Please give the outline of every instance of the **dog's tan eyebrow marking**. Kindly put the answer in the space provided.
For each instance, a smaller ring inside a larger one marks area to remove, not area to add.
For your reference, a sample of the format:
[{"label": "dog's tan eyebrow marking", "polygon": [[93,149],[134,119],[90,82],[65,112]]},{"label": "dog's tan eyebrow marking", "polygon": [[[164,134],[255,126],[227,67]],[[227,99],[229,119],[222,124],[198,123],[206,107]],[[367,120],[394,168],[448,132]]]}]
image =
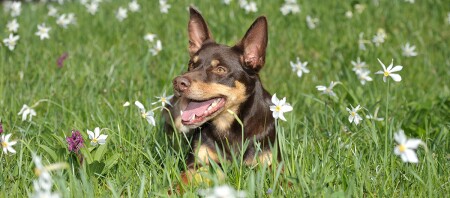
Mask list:
[{"label": "dog's tan eyebrow marking", "polygon": [[218,60],[214,59],[211,61],[211,66],[216,67],[218,65],[219,65],[220,62]]},{"label": "dog's tan eyebrow marking", "polygon": [[196,63],[198,62],[199,58],[198,56],[194,56],[193,58],[193,62]]}]

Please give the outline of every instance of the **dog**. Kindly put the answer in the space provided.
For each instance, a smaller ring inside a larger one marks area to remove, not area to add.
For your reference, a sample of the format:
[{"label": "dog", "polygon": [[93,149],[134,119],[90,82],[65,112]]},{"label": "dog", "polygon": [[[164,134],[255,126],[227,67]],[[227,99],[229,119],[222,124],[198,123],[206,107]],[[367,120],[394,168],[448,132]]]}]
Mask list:
[{"label": "dog", "polygon": [[[172,105],[167,107],[171,115],[166,115],[166,130],[174,130],[181,133],[192,134],[191,148],[186,160],[187,170],[180,175],[183,182],[188,184],[196,170],[203,164],[208,165],[212,161],[219,163],[219,159],[229,160],[243,152],[244,164],[251,166],[258,164],[272,165],[273,160],[281,161],[278,154],[275,160],[272,154],[272,150],[276,145],[276,138],[275,121],[269,108],[271,104],[271,95],[264,88],[258,74],[264,65],[268,36],[267,20],[265,16],[258,17],[250,27],[243,38],[233,46],[222,45],[215,42],[202,15],[195,9],[190,6],[190,18],[188,24],[189,46],[189,54],[190,58],[187,71],[173,80],[174,96],[171,101]],[[242,148],[242,141],[248,141],[248,147]]]}]

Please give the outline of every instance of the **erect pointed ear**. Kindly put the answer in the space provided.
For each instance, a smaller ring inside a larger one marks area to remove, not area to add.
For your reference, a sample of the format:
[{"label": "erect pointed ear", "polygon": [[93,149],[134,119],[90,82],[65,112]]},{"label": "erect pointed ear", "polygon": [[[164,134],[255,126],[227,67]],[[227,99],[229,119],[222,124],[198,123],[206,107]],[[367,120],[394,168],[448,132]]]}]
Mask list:
[{"label": "erect pointed ear", "polygon": [[265,60],[265,55],[268,39],[267,22],[266,17],[262,16],[256,19],[247,32],[244,37],[236,46],[243,50],[243,54],[242,61],[244,62],[245,66],[249,67],[253,69],[257,72],[264,66]]},{"label": "erect pointed ear", "polygon": [[213,40],[210,32],[204,19],[200,13],[195,9],[192,7],[190,7],[190,19],[188,24],[189,42],[189,50],[190,56],[193,56],[201,47],[204,42],[209,39]]}]

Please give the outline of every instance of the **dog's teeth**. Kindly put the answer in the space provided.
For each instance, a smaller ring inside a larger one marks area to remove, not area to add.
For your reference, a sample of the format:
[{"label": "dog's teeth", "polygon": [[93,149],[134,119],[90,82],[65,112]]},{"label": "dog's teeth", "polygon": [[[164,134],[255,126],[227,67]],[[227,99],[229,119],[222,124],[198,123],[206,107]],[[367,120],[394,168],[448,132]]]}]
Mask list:
[{"label": "dog's teeth", "polygon": [[180,111],[180,115],[183,115],[183,111],[181,109]]},{"label": "dog's teeth", "polygon": [[218,104],[217,100],[215,100],[210,106],[210,107],[214,107]]},{"label": "dog's teeth", "polygon": [[208,111],[212,109],[212,106],[210,106],[205,110]]},{"label": "dog's teeth", "polygon": [[192,116],[190,120],[191,121],[193,121],[195,118],[195,114],[193,115]]}]

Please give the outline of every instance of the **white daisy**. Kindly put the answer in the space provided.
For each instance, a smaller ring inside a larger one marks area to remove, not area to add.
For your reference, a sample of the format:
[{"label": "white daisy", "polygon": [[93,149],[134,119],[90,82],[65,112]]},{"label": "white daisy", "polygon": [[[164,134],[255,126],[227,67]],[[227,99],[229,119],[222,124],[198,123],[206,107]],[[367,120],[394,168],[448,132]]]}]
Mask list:
[{"label": "white daisy", "polygon": [[407,139],[406,135],[405,135],[403,130],[399,130],[398,132],[394,134],[394,138],[398,145],[394,148],[394,152],[396,155],[400,155],[401,158],[403,162],[405,162],[418,163],[419,161],[417,155],[415,151],[421,143],[422,144],[423,144],[422,140],[418,139]]},{"label": "white daisy", "polygon": [[279,100],[276,96],[276,94],[275,93],[272,97],[272,101],[273,105],[270,106],[270,109],[273,113],[273,117],[276,119],[280,118],[281,120],[286,121],[287,121],[283,114],[287,112],[289,112],[293,110],[293,107],[288,103],[286,103],[286,97],[285,97],[281,100]]},{"label": "white daisy", "polygon": [[15,152],[16,154],[16,150],[11,146],[13,146],[18,142],[16,141],[11,141],[10,143],[9,139],[12,134],[7,134],[5,137],[4,133],[1,137],[0,142],[4,153],[7,154],[9,152],[14,154]]},{"label": "white daisy", "polygon": [[403,66],[398,65],[394,67],[393,64],[393,58],[390,65],[389,65],[387,69],[386,67],[378,58],[378,60],[381,65],[383,69],[383,70],[378,71],[374,74],[383,74],[383,81],[386,82],[386,79],[389,75],[394,81],[399,82],[402,80],[401,76],[398,74],[394,74],[394,72],[397,72],[402,70]]},{"label": "white daisy", "polygon": [[106,143],[106,138],[109,136],[107,135],[100,134],[100,128],[98,127],[96,127],[93,132],[89,130],[87,130],[88,136],[89,134],[89,139],[91,140],[91,144],[92,146],[96,146],[98,144],[102,145]]},{"label": "white daisy", "polygon": [[40,25],[38,25],[38,31],[34,34],[38,36],[39,36],[41,40],[48,39],[49,39],[49,32],[51,29],[50,27],[46,27],[45,23],[44,23]]}]

